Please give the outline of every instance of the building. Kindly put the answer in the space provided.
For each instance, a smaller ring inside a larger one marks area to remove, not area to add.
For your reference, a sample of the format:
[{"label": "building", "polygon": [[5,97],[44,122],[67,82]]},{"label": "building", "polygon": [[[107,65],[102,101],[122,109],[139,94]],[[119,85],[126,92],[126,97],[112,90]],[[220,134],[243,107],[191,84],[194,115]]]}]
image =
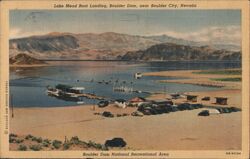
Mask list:
[{"label": "building", "polygon": [[126,100],[122,99],[116,99],[118,100],[114,100],[116,101],[114,102],[116,106],[120,107],[121,108],[126,108]]},{"label": "building", "polygon": [[132,103],[136,103],[145,102],[147,100],[145,98],[141,97],[135,97],[129,100],[131,101],[128,102]]}]

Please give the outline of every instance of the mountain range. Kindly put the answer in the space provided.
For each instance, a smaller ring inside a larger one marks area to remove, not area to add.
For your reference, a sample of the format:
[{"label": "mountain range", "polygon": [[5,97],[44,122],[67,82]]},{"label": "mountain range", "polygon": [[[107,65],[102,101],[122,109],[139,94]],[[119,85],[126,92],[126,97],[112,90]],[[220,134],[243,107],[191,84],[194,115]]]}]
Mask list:
[{"label": "mountain range", "polygon": [[125,60],[146,61],[168,61],[173,60],[171,61],[182,60],[211,60],[215,61],[220,60],[241,60],[241,52],[237,52],[225,50],[216,50],[212,48],[209,46],[195,46],[183,45],[172,43],[162,43],[160,44],[154,45],[149,48],[145,50],[133,51],[128,53],[121,57],[121,60]]},{"label": "mountain range", "polygon": [[[213,53],[220,54],[219,59],[231,59],[228,56],[232,54],[232,57],[237,55],[237,59],[242,55],[238,55],[240,50],[240,46],[223,44],[209,45],[204,43],[175,38],[166,35],[152,36],[143,36],[123,34],[111,32],[107,32],[98,34],[90,33],[81,34],[65,33],[60,33],[55,32],[44,35],[38,36],[33,36],[9,40],[10,57],[20,53],[24,53],[33,57],[40,59],[63,59],[70,60],[68,59],[87,60],[130,60],[134,58],[133,60],[139,60],[139,58],[143,53],[143,60],[154,60],[157,56],[161,56],[161,59],[165,60],[172,59],[189,59],[189,57],[181,57],[187,54],[187,49],[190,57],[191,51],[195,56],[197,49],[199,56],[194,59],[208,59],[216,57]],[[171,58],[167,57],[171,51]],[[209,57],[205,58],[204,55],[208,56],[209,53]],[[174,54],[176,54],[176,58],[174,58]]]}]

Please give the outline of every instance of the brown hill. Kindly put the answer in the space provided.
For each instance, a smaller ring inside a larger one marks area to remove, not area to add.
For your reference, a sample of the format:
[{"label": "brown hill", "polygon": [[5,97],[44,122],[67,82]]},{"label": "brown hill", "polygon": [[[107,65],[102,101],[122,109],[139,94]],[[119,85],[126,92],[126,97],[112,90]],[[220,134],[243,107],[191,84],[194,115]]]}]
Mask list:
[{"label": "brown hill", "polygon": [[224,60],[236,61],[241,60],[241,52],[237,52],[224,50],[220,50],[214,49],[208,46],[198,46],[180,45],[172,43],[161,43],[163,44],[159,44],[152,46],[145,50],[141,50],[133,52],[129,52],[123,56],[122,55],[121,60],[133,60],[138,61],[136,60],[145,61],[154,61],[183,60],[217,60],[215,61]]},{"label": "brown hill", "polygon": [[17,55],[10,58],[9,61],[10,65],[37,65],[46,64],[45,62],[32,57],[26,54],[22,53],[18,54]]}]

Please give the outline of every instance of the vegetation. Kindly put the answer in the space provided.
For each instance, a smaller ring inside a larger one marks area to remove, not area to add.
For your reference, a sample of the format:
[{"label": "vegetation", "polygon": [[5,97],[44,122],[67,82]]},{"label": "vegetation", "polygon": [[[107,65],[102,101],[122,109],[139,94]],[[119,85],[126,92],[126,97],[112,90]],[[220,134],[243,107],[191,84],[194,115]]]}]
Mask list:
[{"label": "vegetation", "polygon": [[63,149],[66,150],[70,148],[71,144],[72,143],[67,142],[63,144]]},{"label": "vegetation", "polygon": [[45,142],[43,142],[42,145],[44,147],[49,147],[50,144]]},{"label": "vegetation", "polygon": [[[56,140],[50,141],[52,140],[46,139],[42,139],[41,137],[37,137],[30,135],[25,136],[9,135],[11,136],[9,139],[10,143],[11,143],[16,145],[14,149],[16,150],[23,151],[31,150],[35,151],[39,151],[43,149],[44,148],[47,150],[66,150],[71,149],[72,146],[81,149],[102,150],[104,151],[109,149],[105,146],[105,145],[93,142],[94,141],[90,141],[86,142],[79,139],[78,136],[74,136],[69,140],[66,139],[64,143],[62,141]],[[29,142],[28,146],[27,144],[26,146],[27,142],[23,142],[28,140]],[[22,143],[24,144],[19,144]]]},{"label": "vegetation", "polygon": [[90,140],[87,144],[89,147],[93,147],[99,149],[103,149],[103,145],[99,144],[96,143]]},{"label": "vegetation", "polygon": [[27,146],[23,145],[19,145],[18,150],[22,151],[26,151],[27,150]]},{"label": "vegetation", "polygon": [[15,138],[11,138],[10,136],[9,141],[9,143],[15,143],[16,141],[16,139]]},{"label": "vegetation", "polygon": [[37,138],[38,137],[32,137],[32,141],[37,141],[35,142],[41,143],[43,141],[41,137]]},{"label": "vegetation", "polygon": [[51,144],[51,141],[48,139],[44,139],[43,142],[50,144]]},{"label": "vegetation", "polygon": [[42,145],[45,147],[49,147],[49,146],[51,143],[52,142],[48,139],[44,139]]},{"label": "vegetation", "polygon": [[17,136],[16,134],[10,133],[9,136],[10,138],[14,137],[18,137]]},{"label": "vegetation", "polygon": [[104,145],[97,143],[94,142],[90,140],[87,144],[88,147],[91,147],[96,149],[105,151],[109,149]]},{"label": "vegetation", "polygon": [[81,142],[77,136],[75,136],[70,139],[70,143],[75,144],[77,145],[81,143]]},{"label": "vegetation", "polygon": [[16,139],[15,143],[16,142],[17,143],[21,143],[25,140],[21,139]]},{"label": "vegetation", "polygon": [[219,81],[232,82],[239,82],[243,79],[239,78],[213,78],[210,80]]},{"label": "vegetation", "polygon": [[61,146],[62,142],[58,140],[54,140],[52,143],[53,147],[57,149],[59,149]]},{"label": "vegetation", "polygon": [[195,74],[213,74],[228,75],[241,75],[242,74],[242,70],[211,70],[207,71],[203,71],[197,72],[192,72]]},{"label": "vegetation", "polygon": [[40,151],[42,148],[42,146],[38,144],[36,145],[31,145],[29,148],[34,151]]},{"label": "vegetation", "polygon": [[29,135],[26,136],[25,139],[28,140],[32,138],[33,138],[33,136],[29,134]]}]

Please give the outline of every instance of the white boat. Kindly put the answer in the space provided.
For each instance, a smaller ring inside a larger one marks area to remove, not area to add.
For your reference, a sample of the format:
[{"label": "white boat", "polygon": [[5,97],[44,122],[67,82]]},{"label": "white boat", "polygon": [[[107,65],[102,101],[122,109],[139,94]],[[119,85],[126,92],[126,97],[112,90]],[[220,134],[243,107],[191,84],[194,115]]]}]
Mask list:
[{"label": "white boat", "polygon": [[135,79],[140,79],[142,77],[142,73],[138,73],[140,72],[134,74]]},{"label": "white boat", "polygon": [[113,91],[122,92],[133,92],[133,88],[131,87],[121,86],[119,87],[113,87]]},{"label": "white boat", "polygon": [[84,104],[84,101],[78,101],[77,104]]},{"label": "white boat", "polygon": [[57,89],[47,89],[47,93],[50,95],[59,96],[59,90]]},{"label": "white boat", "polygon": [[83,87],[73,87],[68,85],[58,84],[55,88],[48,86],[47,87],[47,91],[48,95],[52,95],[58,97],[69,98],[73,98],[77,99],[79,97],[83,94],[83,90],[85,90],[85,88]]}]

